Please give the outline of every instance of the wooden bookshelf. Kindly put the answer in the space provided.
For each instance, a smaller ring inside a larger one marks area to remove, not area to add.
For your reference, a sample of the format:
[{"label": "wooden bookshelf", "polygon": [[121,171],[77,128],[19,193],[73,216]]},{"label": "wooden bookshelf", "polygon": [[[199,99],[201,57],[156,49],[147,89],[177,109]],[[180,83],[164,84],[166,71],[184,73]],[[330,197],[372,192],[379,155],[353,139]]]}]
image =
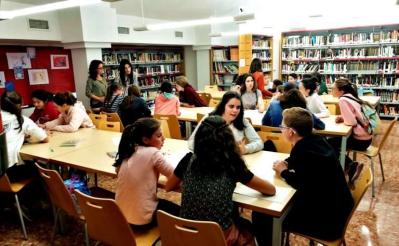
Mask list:
[{"label": "wooden bookshelf", "polygon": [[234,78],[238,73],[238,46],[214,46],[211,50],[211,83],[216,85],[223,90],[228,90],[231,86],[233,82]]},{"label": "wooden bookshelf", "polygon": [[327,86],[331,86],[334,81],[340,77],[345,77],[349,79],[363,90],[372,89],[375,95],[381,96],[381,102],[380,113],[381,117],[399,115],[399,24],[395,25],[358,27],[324,30],[288,32],[282,34],[281,51],[281,72],[283,80],[287,80],[288,74],[293,73],[301,75],[315,72],[319,72]]},{"label": "wooden bookshelf", "polygon": [[141,46],[114,46],[109,49],[102,49],[102,59],[104,63],[105,71],[104,71],[106,80],[110,83],[119,78],[119,64],[122,59],[126,59],[130,61],[134,73],[137,79],[145,99],[152,100],[155,96],[162,82],[167,80],[173,83],[176,76],[184,75],[184,70],[183,47],[167,46],[149,46],[145,47]]},{"label": "wooden bookshelf", "polygon": [[263,35],[249,34],[240,35],[239,40],[239,58],[244,60],[246,64],[240,64],[244,66],[239,67],[240,74],[247,73],[249,72],[250,65],[253,58],[259,58],[262,62],[262,66],[264,74],[269,76],[269,78],[273,78],[273,70],[272,66],[273,62],[272,60],[273,48],[273,41],[272,37]]}]

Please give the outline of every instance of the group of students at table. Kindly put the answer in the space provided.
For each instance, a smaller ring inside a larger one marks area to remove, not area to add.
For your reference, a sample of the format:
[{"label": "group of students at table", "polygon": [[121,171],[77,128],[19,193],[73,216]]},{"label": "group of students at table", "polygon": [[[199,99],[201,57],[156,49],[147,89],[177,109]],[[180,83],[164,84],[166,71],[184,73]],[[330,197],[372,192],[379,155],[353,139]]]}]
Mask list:
[{"label": "group of students at table", "polygon": [[[118,149],[118,153],[115,165],[118,174],[115,200],[134,229],[144,229],[155,225],[155,212],[159,209],[190,219],[215,221],[220,225],[224,232],[228,245],[254,245],[254,235],[260,245],[271,245],[272,221],[270,217],[256,212],[252,212],[252,224],[240,217],[237,208],[232,201],[232,197],[236,183],[240,182],[266,195],[275,195],[276,189],[272,184],[254,175],[246,166],[241,156],[263,150],[263,143],[252,126],[243,116],[243,111],[255,98],[243,103],[247,89],[257,88],[252,75],[247,75],[241,94],[233,91],[226,92],[214,111],[202,120],[191,135],[188,142],[190,151],[179,163],[175,169],[169,164],[160,151],[164,140],[159,121],[148,117],[137,119],[131,124],[126,125]],[[264,117],[270,114],[272,126],[279,126],[285,139],[293,145],[290,157],[285,160],[276,161],[273,166],[274,171],[296,190],[292,208],[284,221],[283,228],[325,239],[336,239],[341,235],[346,219],[353,206],[353,201],[344,174],[349,174],[349,182],[352,184],[361,167],[347,158],[345,171],[341,168],[338,160],[339,142],[335,139],[326,139],[312,133],[312,129],[317,126],[316,115],[322,117],[326,110],[321,108],[319,112],[309,111],[310,107],[299,90],[292,88],[274,99]],[[16,91],[5,91],[1,97],[1,114],[6,135],[10,167],[6,171],[12,181],[33,173],[31,165],[13,165],[23,163],[18,154],[24,140],[31,142],[45,142],[49,141],[45,130],[72,132],[82,127],[94,127],[82,104],[69,92],[58,93],[50,100],[51,96],[41,91],[32,93],[32,99],[36,108],[30,119],[21,114],[22,99]],[[353,131],[348,140],[348,149],[365,150],[371,143],[371,136],[359,121],[361,114],[360,102],[353,85],[346,79],[339,79],[333,84],[332,95],[339,97],[339,104],[342,115],[337,117],[337,121],[353,127]],[[168,178],[165,188],[168,192],[181,186],[182,198],[181,206],[156,197],[157,184],[160,173]],[[158,98],[155,108],[179,113],[179,100],[173,95],[169,84],[161,85],[161,93]],[[312,78],[302,80],[300,90],[313,99],[316,81]],[[175,107],[159,104],[159,98],[172,102]],[[177,90],[193,92],[183,85],[177,84]],[[195,95],[191,95],[190,99],[199,100]],[[279,108],[269,113],[270,109]],[[322,106],[318,101],[315,105]]]}]

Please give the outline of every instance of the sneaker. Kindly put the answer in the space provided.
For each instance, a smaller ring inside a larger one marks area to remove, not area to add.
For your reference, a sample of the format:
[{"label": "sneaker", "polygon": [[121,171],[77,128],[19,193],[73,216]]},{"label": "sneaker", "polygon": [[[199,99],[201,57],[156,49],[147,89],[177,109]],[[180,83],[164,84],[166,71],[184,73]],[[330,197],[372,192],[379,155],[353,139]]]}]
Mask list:
[{"label": "sneaker", "polygon": [[360,163],[355,162],[356,164],[356,168],[352,175],[353,176],[349,176],[349,183],[353,185],[354,185],[355,182],[360,175],[360,174],[362,171],[364,165],[362,164],[358,164]]}]

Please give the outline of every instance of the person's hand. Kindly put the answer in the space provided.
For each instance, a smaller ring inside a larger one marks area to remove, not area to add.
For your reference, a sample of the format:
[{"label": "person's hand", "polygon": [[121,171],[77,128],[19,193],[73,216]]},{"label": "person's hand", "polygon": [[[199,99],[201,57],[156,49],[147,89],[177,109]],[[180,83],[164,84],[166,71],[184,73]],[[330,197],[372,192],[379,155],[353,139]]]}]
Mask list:
[{"label": "person's hand", "polygon": [[105,97],[104,96],[102,97],[98,97],[99,101],[104,102],[105,101]]},{"label": "person's hand", "polygon": [[287,169],[288,169],[288,163],[285,161],[281,161],[281,160],[279,161],[275,161],[273,164],[273,170],[279,175],[281,175],[281,171],[282,172]]},{"label": "person's hand", "polygon": [[241,155],[245,154],[245,150],[246,152],[245,147],[245,141],[241,140],[243,141],[238,142],[238,147]]},{"label": "person's hand", "polygon": [[340,123],[344,122],[343,117],[341,116],[337,116],[335,120],[336,123]]}]

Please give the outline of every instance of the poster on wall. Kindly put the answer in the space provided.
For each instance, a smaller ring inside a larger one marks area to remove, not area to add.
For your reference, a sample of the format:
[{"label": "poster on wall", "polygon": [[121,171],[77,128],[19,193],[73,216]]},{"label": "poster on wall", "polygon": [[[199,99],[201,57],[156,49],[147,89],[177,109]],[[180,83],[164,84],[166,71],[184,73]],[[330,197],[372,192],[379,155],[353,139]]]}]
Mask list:
[{"label": "poster on wall", "polygon": [[68,55],[51,55],[51,69],[69,69],[69,64]]},{"label": "poster on wall", "polygon": [[14,68],[14,76],[16,80],[20,80],[24,79],[24,74],[23,67],[21,66],[17,66],[15,67]]},{"label": "poster on wall", "polygon": [[19,67],[19,66],[25,69],[27,68],[31,68],[31,62],[29,57],[27,53],[6,53],[8,64],[9,69],[14,69],[14,67]]},{"label": "poster on wall", "polygon": [[30,85],[47,84],[49,84],[47,69],[31,69],[29,70],[28,71],[29,81]]},{"label": "poster on wall", "polygon": [[2,71],[0,71],[0,88],[5,88],[5,73]]},{"label": "poster on wall", "polygon": [[32,59],[36,58],[36,48],[34,47],[28,47],[27,49],[27,53],[29,58]]}]

